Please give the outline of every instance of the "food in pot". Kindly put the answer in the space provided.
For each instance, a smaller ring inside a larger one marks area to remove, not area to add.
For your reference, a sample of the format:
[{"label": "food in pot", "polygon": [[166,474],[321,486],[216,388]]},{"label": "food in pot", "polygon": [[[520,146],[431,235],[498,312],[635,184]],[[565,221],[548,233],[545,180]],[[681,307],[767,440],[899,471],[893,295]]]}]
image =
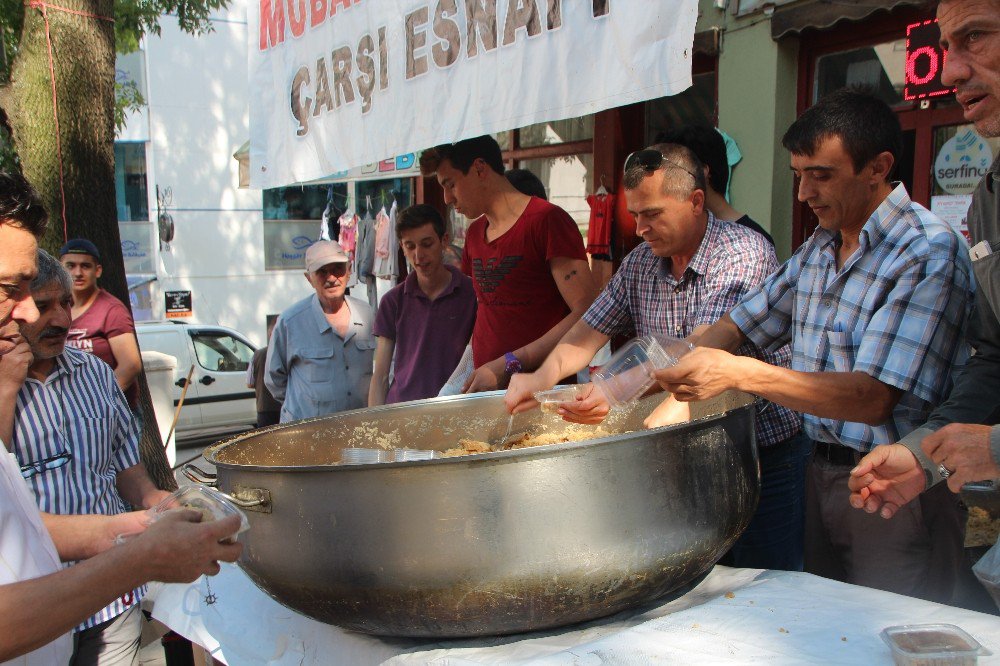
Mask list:
[{"label": "food in pot", "polygon": [[[574,430],[555,433],[542,433],[533,435],[529,433],[521,433],[508,438],[501,450],[529,448],[546,445],[591,439],[608,436],[612,434],[600,427],[588,430]],[[443,457],[451,457],[492,452],[498,450],[485,442],[475,440],[461,439],[456,447],[445,450],[442,454]]]},{"label": "food in pot", "polygon": [[981,507],[970,507],[968,513],[965,545],[969,547],[988,546],[996,543],[1000,534],[1000,515],[994,517],[990,512]]}]

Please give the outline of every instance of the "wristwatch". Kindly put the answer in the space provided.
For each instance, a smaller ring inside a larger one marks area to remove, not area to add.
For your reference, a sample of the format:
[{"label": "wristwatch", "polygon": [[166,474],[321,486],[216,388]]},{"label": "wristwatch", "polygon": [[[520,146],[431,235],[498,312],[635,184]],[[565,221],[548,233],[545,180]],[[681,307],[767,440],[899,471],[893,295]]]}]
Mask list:
[{"label": "wristwatch", "polygon": [[522,372],[523,367],[519,359],[511,352],[507,352],[504,357],[505,361],[505,373],[509,376],[513,375],[513,374]]}]

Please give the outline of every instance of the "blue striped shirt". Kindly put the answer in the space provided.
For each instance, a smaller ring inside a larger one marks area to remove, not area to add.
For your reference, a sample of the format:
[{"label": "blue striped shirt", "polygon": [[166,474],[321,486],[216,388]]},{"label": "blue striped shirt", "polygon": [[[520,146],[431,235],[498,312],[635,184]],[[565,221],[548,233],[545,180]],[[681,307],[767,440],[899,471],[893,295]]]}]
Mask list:
[{"label": "blue striped shirt", "polygon": [[[110,367],[95,356],[67,347],[44,382],[28,377],[18,395],[14,431],[11,449],[22,465],[46,459],[68,451],[74,456],[66,465],[41,472],[27,479],[42,511],[55,514],[92,514],[115,515],[130,510],[116,489],[117,474],[140,463],[138,448],[140,425],[132,415]],[[78,627],[82,630],[116,617],[141,599],[145,592],[144,586],[117,600]]]},{"label": "blue striped shirt", "polygon": [[804,372],[862,372],[903,392],[890,420],[879,427],[804,414],[804,429],[811,439],[845,445],[864,452],[876,445],[894,442],[924,422],[932,409],[950,390],[952,367],[965,363],[969,350],[963,339],[975,289],[967,244],[957,232],[910,198],[903,186],[899,184],[873,213],[860,232],[859,247],[838,271],[836,259],[840,236],[820,227],[762,287],[749,293],[730,314],[736,325],[751,341],[769,350],[792,343],[791,369]]}]

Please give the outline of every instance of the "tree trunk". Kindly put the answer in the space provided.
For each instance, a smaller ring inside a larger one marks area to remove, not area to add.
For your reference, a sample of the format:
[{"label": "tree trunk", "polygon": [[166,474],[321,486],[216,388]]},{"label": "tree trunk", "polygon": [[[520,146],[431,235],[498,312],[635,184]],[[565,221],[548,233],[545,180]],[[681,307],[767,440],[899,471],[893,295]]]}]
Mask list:
[{"label": "tree trunk", "polygon": [[[51,45],[51,62],[46,34],[46,17],[41,7],[25,6],[25,16],[18,54],[13,64],[10,83],[0,97],[24,175],[38,191],[50,214],[49,230],[41,244],[54,254],[67,238],[84,237],[93,241],[102,254],[102,286],[130,306],[118,228],[114,181],[114,97],[115,41],[113,23],[103,17],[113,17],[113,0],[59,0],[58,6],[92,16],[83,16],[52,7],[46,9]],[[176,487],[162,444],[144,373],[140,380],[144,430],[140,447],[142,458],[154,481],[162,488]],[[58,111],[58,133],[54,114],[52,70]]]}]

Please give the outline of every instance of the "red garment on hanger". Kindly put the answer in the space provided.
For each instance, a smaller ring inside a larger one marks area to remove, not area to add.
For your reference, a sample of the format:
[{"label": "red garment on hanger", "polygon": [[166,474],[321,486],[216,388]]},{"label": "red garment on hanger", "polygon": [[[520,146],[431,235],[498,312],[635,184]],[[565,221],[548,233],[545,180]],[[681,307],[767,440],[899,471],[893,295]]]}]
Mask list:
[{"label": "red garment on hanger", "polygon": [[611,194],[588,195],[586,199],[591,208],[587,237],[586,251],[588,254],[609,256],[612,223],[615,206],[615,195]]}]

